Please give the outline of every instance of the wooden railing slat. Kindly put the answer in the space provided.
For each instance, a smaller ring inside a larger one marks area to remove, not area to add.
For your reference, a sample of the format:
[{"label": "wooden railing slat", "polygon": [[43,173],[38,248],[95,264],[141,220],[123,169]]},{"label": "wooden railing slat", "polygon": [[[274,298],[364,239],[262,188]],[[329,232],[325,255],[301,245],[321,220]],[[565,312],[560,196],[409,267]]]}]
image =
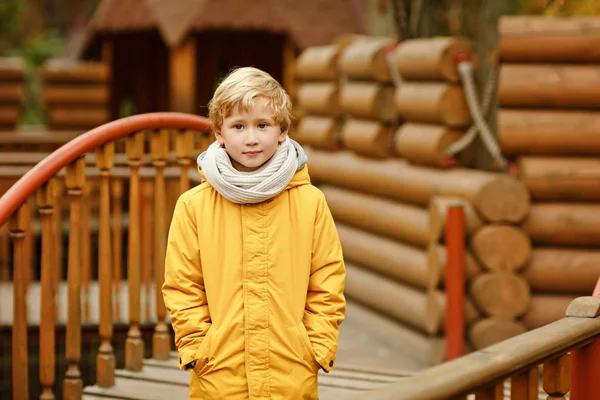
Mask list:
[{"label": "wooden railing slat", "polygon": [[170,357],[170,352],[171,342],[166,323],[166,309],[163,298],[161,289],[164,281],[164,261],[166,249],[166,230],[167,228],[165,214],[166,208],[166,194],[164,170],[167,164],[169,141],[169,130],[163,129],[157,132],[153,132],[151,138],[151,152],[153,165],[156,169],[155,182],[154,210],[155,238],[154,247],[155,251],[154,264],[155,288],[157,321],[153,338],[153,358],[161,360],[168,360]]},{"label": "wooden railing slat", "polygon": [[[33,233],[31,229],[27,229],[25,232],[24,245],[25,249],[24,260],[25,267],[24,276],[27,288],[29,285],[29,283],[33,281],[35,277],[34,270],[33,260],[34,248]],[[35,208],[35,202],[33,197],[30,197],[26,200],[30,207],[28,209],[30,213],[29,220],[30,221],[34,220],[33,215]]]},{"label": "wooden railing slat", "polygon": [[144,132],[138,132],[126,138],[126,150],[129,161],[130,170],[129,215],[128,258],[129,312],[130,325],[126,342],[125,365],[126,369],[134,371],[141,371],[144,351],[144,343],[141,336],[140,325],[140,291],[141,287],[140,264],[140,180],[139,171],[143,152]]},{"label": "wooden railing slat", "polygon": [[504,385],[502,381],[496,384],[479,390],[475,392],[475,400],[504,400]]},{"label": "wooden railing slat", "polygon": [[53,386],[55,382],[55,319],[56,315],[55,300],[56,295],[54,278],[56,266],[54,252],[55,248],[53,219],[55,199],[55,180],[50,180],[39,189],[37,194],[38,210],[41,215],[42,225],[41,278],[41,287],[40,308],[41,312],[39,329],[40,341],[39,355],[40,359],[40,381],[42,388],[40,399],[49,400],[54,400]]},{"label": "wooden railing slat", "polygon": [[570,391],[571,364],[570,359],[570,354],[566,354],[556,358],[544,362],[543,371],[543,388],[546,393],[551,396],[563,396]]},{"label": "wooden railing slat", "polygon": [[81,220],[80,230],[81,238],[81,268],[82,292],[83,300],[82,321],[85,322],[89,321],[90,317],[90,293],[89,289],[90,285],[92,270],[92,261],[91,238],[92,233],[90,228],[91,212],[92,214],[90,200],[92,189],[92,181],[87,179],[82,189]]},{"label": "wooden railing slat", "polygon": [[188,190],[190,185],[189,174],[189,170],[191,166],[195,147],[195,143],[194,132],[191,130],[185,129],[187,130],[181,130],[176,133],[175,140],[175,153],[181,172],[179,184],[180,184],[179,192],[182,193]]},{"label": "wooden railing slat", "polygon": [[141,273],[144,297],[144,319],[148,321],[152,320],[151,294],[152,292],[154,264],[154,256],[155,250],[153,244],[155,227],[154,220],[153,204],[154,192],[154,185],[152,181],[145,179],[142,183],[142,201],[141,236],[142,246],[145,250],[142,255]]},{"label": "wooden railing slat", "polygon": [[511,378],[511,399],[520,400],[537,400],[539,391],[539,371],[537,366],[526,371]]},{"label": "wooden railing slat", "polygon": [[[59,285],[62,280],[66,280],[66,276],[63,276],[62,270],[63,268],[63,232],[62,227],[63,213],[64,181],[61,179],[54,178],[55,186],[55,203],[53,216],[54,240],[54,258],[55,256],[53,275],[54,285],[53,287],[54,293],[57,293]],[[58,316],[58,312],[61,305],[55,299],[55,321]]]},{"label": "wooden railing slat", "polygon": [[123,179],[117,178],[112,180],[111,194],[112,196],[112,220],[113,228],[112,232],[113,268],[114,306],[114,319],[120,321],[121,319],[120,311],[121,307],[120,301],[121,287],[120,283],[122,279],[122,260],[123,220],[122,202],[123,194]]},{"label": "wooden railing slat", "polygon": [[70,221],[68,251],[68,267],[67,271],[68,287],[68,305],[66,335],[66,357],[68,365],[63,386],[63,398],[68,399],[81,399],[83,388],[82,376],[79,367],[81,356],[81,322],[82,318],[81,301],[81,279],[82,253],[80,248],[81,238],[81,207],[83,188],[85,184],[85,163],[82,157],[67,167],[66,183],[67,191],[70,198]]},{"label": "wooden railing slat", "polygon": [[28,201],[25,201],[11,217],[9,224],[10,235],[13,241],[13,286],[14,288],[13,313],[12,346],[12,365],[20,367],[12,369],[13,374],[12,378],[13,400],[29,399],[28,365],[27,332],[27,324],[26,317],[27,313],[26,294],[25,233],[29,226],[30,210]]},{"label": "wooden railing slat", "polygon": [[9,263],[10,241],[10,236],[8,226],[7,224],[0,226],[0,282],[5,282],[10,280],[10,267]]},{"label": "wooden railing slat", "polygon": [[108,388],[115,385],[115,369],[116,361],[111,342],[113,331],[112,300],[112,261],[110,215],[110,170],[114,164],[114,141],[96,150],[96,163],[101,172],[100,197],[100,210],[99,215],[100,219],[99,236],[98,260],[99,301],[100,317],[99,332],[101,341],[97,358],[97,386]]}]

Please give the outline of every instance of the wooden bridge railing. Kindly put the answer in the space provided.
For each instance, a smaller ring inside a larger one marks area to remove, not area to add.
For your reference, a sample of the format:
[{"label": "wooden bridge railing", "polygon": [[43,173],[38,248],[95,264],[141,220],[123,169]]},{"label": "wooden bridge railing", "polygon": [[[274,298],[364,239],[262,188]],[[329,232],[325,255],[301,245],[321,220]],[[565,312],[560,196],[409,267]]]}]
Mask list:
[{"label": "wooden bridge railing", "polygon": [[581,297],[572,301],[566,312],[566,317],[553,323],[488,347],[481,350],[428,369],[378,390],[366,392],[352,399],[359,400],[466,399],[468,395],[474,395],[475,400],[505,400],[505,381],[510,380],[510,399],[537,400],[539,395],[540,370],[543,389],[548,395],[547,399],[564,399],[568,392],[571,400],[600,400],[600,385],[598,381],[600,374],[600,278],[592,296]]},{"label": "wooden bridge railing", "polygon": [[[27,339],[27,284],[25,262],[27,255],[25,237],[31,226],[28,198],[35,194],[41,224],[40,369],[41,399],[52,399],[55,382],[55,340],[56,306],[55,302],[58,261],[54,253],[56,246],[56,230],[53,220],[56,204],[55,188],[58,176],[63,175],[68,199],[69,225],[67,265],[68,296],[66,330],[66,355],[68,366],[63,384],[63,398],[81,399],[83,387],[80,370],[82,319],[82,280],[83,266],[81,233],[89,219],[85,219],[83,195],[89,175],[99,175],[98,222],[99,335],[101,340],[97,358],[97,385],[107,388],[114,385],[115,356],[112,345],[114,272],[112,263],[118,263],[118,239],[114,234],[119,232],[121,212],[111,213],[111,179],[113,192],[122,190],[116,182],[128,181],[128,223],[127,269],[129,329],[127,335],[125,355],[125,368],[136,371],[141,370],[144,346],[140,332],[142,276],[143,251],[140,213],[144,199],[140,184],[144,175],[153,177],[154,189],[152,193],[154,244],[143,244],[153,247],[156,320],[153,338],[153,356],[158,359],[168,359],[172,342],[167,327],[166,313],[160,290],[164,272],[163,264],[168,223],[166,208],[166,175],[177,176],[179,193],[189,187],[189,171],[195,151],[193,140],[194,131],[209,132],[211,128],[207,118],[179,113],[151,113],[126,118],[108,123],[79,136],[45,158],[24,174],[0,199],[0,227],[7,221],[13,244],[13,292],[12,339],[13,367],[12,386],[14,399],[29,399]],[[127,167],[115,166],[115,141],[125,139]],[[169,172],[170,145],[174,141],[176,173]],[[85,158],[90,151],[95,153],[95,174],[90,173]],[[146,135],[149,142],[149,159],[145,154]],[[148,159],[152,166],[143,166]]]}]

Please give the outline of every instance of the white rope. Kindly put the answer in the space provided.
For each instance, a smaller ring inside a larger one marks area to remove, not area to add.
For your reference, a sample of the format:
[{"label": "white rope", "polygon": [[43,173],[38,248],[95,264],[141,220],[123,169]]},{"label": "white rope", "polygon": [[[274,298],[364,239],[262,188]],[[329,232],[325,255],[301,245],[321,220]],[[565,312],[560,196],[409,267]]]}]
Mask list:
[{"label": "white rope", "polygon": [[386,55],[386,60],[389,72],[393,82],[393,84],[396,89],[400,87],[403,81],[403,80],[395,64],[395,51],[388,51]]},{"label": "white rope", "polygon": [[[490,130],[480,109],[473,77],[473,70],[471,62],[465,61],[458,64],[458,69],[465,91],[467,102],[474,124],[462,138],[447,149],[446,154],[453,155],[462,150],[471,143],[478,133],[479,133],[486,148],[498,166],[504,168],[506,167],[507,163],[502,154],[498,145],[494,139]],[[492,96],[490,94],[492,90],[488,85],[486,92],[484,107],[489,110]],[[494,84],[495,79],[490,79]]]},{"label": "white rope", "polygon": [[[445,154],[449,156],[452,156],[462,151],[468,147],[477,136],[479,132],[477,126],[478,125],[472,125],[466,133],[461,138],[446,149]],[[491,109],[492,100],[497,82],[496,75],[496,69],[492,69],[484,89],[482,104],[483,113],[486,118],[488,117]]]}]

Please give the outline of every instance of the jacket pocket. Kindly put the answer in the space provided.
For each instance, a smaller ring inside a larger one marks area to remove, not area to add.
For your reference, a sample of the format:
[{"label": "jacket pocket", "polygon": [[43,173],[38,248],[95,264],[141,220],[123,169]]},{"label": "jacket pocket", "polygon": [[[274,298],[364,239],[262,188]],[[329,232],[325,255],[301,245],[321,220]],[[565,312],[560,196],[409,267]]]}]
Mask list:
[{"label": "jacket pocket", "polygon": [[321,365],[316,361],[316,355],[314,351],[307,331],[303,323],[302,322],[298,325],[297,329],[301,340],[300,340],[304,349],[304,359],[311,367],[314,372],[317,373]]},{"label": "jacket pocket", "polygon": [[206,371],[210,368],[214,361],[214,355],[213,348],[212,344],[214,340],[214,337],[217,333],[212,326],[207,332],[204,338],[198,348],[195,355],[196,364],[193,369],[195,373],[199,376],[203,375]]}]

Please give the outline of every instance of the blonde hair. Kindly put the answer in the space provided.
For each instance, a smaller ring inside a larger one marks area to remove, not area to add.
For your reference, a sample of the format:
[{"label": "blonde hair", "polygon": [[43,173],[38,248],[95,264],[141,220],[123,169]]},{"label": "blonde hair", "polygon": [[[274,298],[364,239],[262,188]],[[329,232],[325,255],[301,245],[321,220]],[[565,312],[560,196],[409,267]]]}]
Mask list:
[{"label": "blonde hair", "polygon": [[269,74],[259,69],[252,67],[243,67],[234,70],[220,83],[208,105],[209,111],[209,118],[213,125],[215,132],[220,130],[224,119],[230,115],[236,109],[242,112],[249,112],[253,107],[255,98],[261,96],[265,97],[273,111],[276,123],[280,125],[282,132],[289,129],[291,122],[291,100],[284,88]]}]

